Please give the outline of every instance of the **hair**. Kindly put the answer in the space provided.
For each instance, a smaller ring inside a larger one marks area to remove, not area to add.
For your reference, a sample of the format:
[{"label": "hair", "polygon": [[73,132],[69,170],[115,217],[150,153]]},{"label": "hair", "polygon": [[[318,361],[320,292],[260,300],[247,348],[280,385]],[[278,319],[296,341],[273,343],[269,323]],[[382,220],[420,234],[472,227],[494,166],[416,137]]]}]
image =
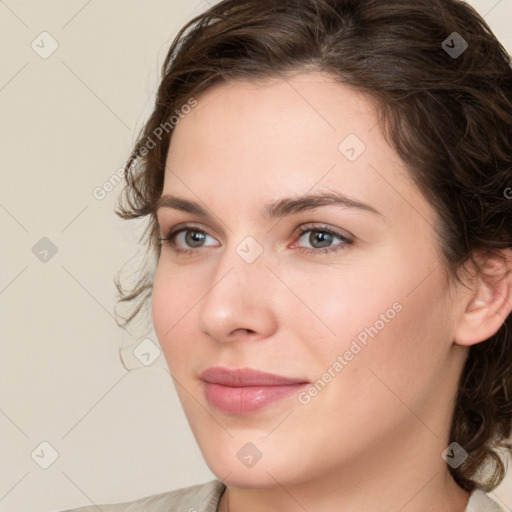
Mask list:
[{"label": "hair", "polygon": [[[140,241],[146,239],[146,250],[158,260],[160,248],[155,206],[163,190],[165,164],[172,134],[171,117],[178,122],[192,98],[215,84],[238,80],[252,81],[286,77],[298,72],[321,71],[372,99],[385,137],[407,166],[413,180],[437,212],[439,221],[435,227],[439,250],[446,275],[460,282],[460,274],[469,261],[481,272],[476,252],[502,257],[504,249],[512,248],[512,201],[504,188],[512,184],[512,69],[509,55],[485,22],[472,7],[460,0],[223,0],[187,23],[176,36],[163,63],[154,110],[142,128],[125,167],[125,185],[116,214],[125,219],[150,218]],[[494,336],[471,347],[460,378],[449,436],[469,453],[462,465],[448,468],[457,484],[466,491],[495,489],[507,473],[499,452],[501,447],[511,454],[512,445],[505,441],[512,435],[512,314],[508,316]],[[155,265],[146,265],[133,287],[125,289],[116,275],[119,302],[133,307],[124,325],[137,316],[151,295]],[[444,49],[455,45],[453,38],[462,37],[468,46],[458,57]],[[488,478],[480,482],[475,476],[484,466],[491,469]]]}]

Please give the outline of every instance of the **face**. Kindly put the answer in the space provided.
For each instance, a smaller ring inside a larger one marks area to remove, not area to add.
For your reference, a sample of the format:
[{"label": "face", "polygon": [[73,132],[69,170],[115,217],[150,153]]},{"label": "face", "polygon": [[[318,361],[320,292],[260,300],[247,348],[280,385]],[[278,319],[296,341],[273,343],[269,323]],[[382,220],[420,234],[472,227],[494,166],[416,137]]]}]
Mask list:
[{"label": "face", "polygon": [[436,214],[412,182],[404,164],[382,135],[374,108],[366,97],[320,73],[308,73],[258,84],[233,82],[212,87],[197,98],[199,104],[175,127],[167,160],[161,205],[157,212],[163,243],[155,275],[152,302],[153,324],[193,433],[209,467],[221,480],[229,473],[229,484],[250,487],[299,484],[315,478],[337,475],[348,468],[364,470],[403,454],[404,446],[428,454],[433,442],[439,442],[449,425],[451,395],[457,390],[453,351],[454,316],[434,233]]}]

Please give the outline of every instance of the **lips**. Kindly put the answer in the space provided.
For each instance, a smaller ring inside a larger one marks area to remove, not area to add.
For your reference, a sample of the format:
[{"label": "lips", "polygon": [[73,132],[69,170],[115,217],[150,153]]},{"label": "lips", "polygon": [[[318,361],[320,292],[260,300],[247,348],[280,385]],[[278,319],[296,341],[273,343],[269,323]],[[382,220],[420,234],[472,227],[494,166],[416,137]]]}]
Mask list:
[{"label": "lips", "polygon": [[207,382],[232,387],[263,386],[272,386],[289,385],[305,383],[308,381],[302,379],[297,379],[289,378],[278,375],[247,368],[230,370],[230,369],[219,367],[212,367],[203,372],[200,377]]},{"label": "lips", "polygon": [[310,382],[303,379],[291,378],[247,368],[239,369],[230,369],[219,367],[212,367],[201,373],[200,377],[204,382],[205,395],[208,402],[215,408],[227,414],[242,414],[257,411],[276,401],[283,399],[299,391]]}]

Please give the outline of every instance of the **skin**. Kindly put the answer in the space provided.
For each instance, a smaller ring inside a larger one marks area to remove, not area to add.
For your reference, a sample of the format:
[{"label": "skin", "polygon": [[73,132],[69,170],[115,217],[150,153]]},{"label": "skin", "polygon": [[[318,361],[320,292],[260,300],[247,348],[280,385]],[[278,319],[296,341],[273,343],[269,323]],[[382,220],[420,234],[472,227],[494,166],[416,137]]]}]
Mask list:
[{"label": "skin", "polygon": [[[181,233],[174,246],[195,250],[191,255],[177,254],[170,242],[164,242],[154,278],[152,305],[154,327],[194,435],[211,471],[228,485],[218,510],[225,510],[229,492],[229,511],[402,512],[438,511],[463,512],[470,496],[453,481],[441,454],[446,447],[457,385],[470,346],[493,336],[510,310],[511,280],[499,282],[500,297],[488,283],[450,287],[447,283],[435,235],[436,212],[412,182],[404,163],[384,139],[373,106],[365,96],[321,73],[304,73],[259,83],[232,82],[211,87],[198,97],[198,106],[175,127],[167,160],[163,193],[197,202],[212,215],[208,219],[166,207],[157,211],[162,237],[177,225],[189,222],[208,235],[196,246]],[[207,402],[199,374],[209,367],[250,368],[313,382],[319,379],[365,328],[371,326],[397,302],[403,307],[306,406],[295,395],[273,403],[259,411],[240,415],[222,413]],[[370,205],[382,214],[330,205],[276,219],[263,219],[258,212],[267,201],[331,190]],[[338,250],[321,254],[317,231],[300,236],[296,228],[313,224],[321,231],[323,224],[353,239],[349,245],[334,237],[330,244]],[[355,161],[349,161],[337,147],[352,132],[367,146]],[[254,238],[264,251],[253,263],[246,262],[235,249],[248,235]],[[245,467],[236,455],[250,441],[263,455],[252,468]]]}]

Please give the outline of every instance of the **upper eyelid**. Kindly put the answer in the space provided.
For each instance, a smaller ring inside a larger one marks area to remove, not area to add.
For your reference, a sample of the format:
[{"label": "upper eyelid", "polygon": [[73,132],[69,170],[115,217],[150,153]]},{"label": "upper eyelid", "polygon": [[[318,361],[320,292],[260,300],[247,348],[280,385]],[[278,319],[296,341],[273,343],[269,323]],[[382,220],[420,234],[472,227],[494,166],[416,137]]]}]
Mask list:
[{"label": "upper eyelid", "polygon": [[179,223],[167,229],[163,229],[159,223],[159,228],[161,236],[168,236],[172,233],[174,235],[178,234],[179,232],[188,230],[195,231],[199,231],[203,232],[209,236],[211,236],[215,238],[214,235],[210,234],[209,230],[200,225],[196,225],[193,223],[187,222]]},{"label": "upper eyelid", "polygon": [[164,208],[155,214],[154,218],[156,222],[156,224],[162,234],[162,226],[172,226],[169,228],[165,228],[163,231],[169,232],[173,230],[178,226],[183,225],[184,228],[189,225],[194,226],[194,230],[197,224],[197,229],[207,232],[210,230],[217,232],[221,235],[225,235],[223,229],[221,225],[216,223],[214,219],[212,223],[211,223],[220,229],[220,231],[216,231],[213,227],[203,228],[204,224],[202,223],[205,221],[185,220],[176,222],[176,220],[171,217],[167,217],[164,213],[166,209]]}]

